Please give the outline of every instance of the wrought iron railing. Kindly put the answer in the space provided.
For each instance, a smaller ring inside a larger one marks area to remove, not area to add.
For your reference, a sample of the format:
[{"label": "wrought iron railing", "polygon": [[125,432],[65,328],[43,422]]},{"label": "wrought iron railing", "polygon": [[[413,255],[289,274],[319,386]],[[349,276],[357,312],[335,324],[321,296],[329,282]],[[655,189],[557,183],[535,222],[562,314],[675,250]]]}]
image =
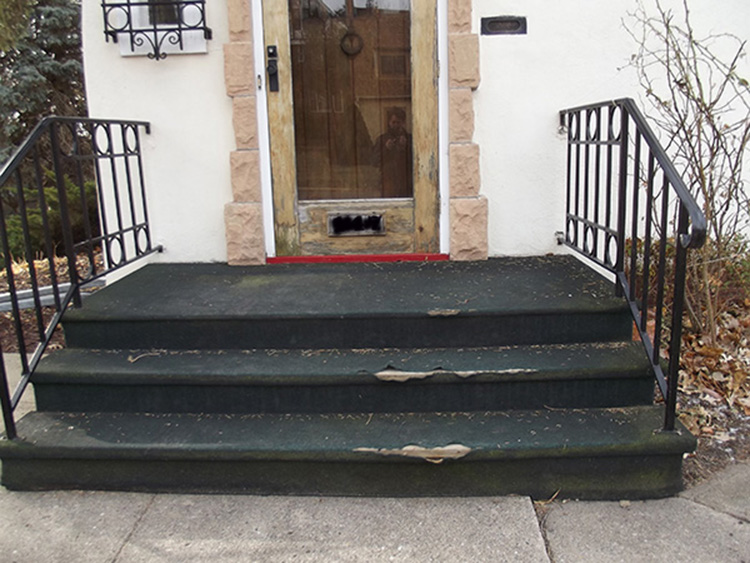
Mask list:
[{"label": "wrought iron railing", "polygon": [[[1,349],[0,354],[0,399],[7,439],[16,437],[14,412],[67,307],[72,303],[79,307],[81,286],[161,249],[152,245],[147,209],[141,150],[140,129],[150,132],[147,122],[51,117],[43,119],[0,171],[0,248],[11,308],[10,324],[22,370],[20,381],[11,395]],[[27,311],[22,310],[22,300],[33,302],[33,307]],[[24,290],[19,289],[21,273],[28,288]]]},{"label": "wrought iron railing", "polygon": [[[629,98],[561,110],[560,122],[568,137],[565,244],[614,274],[618,295],[625,295],[666,405],[664,430],[674,430],[688,249],[701,247],[706,238],[706,218],[634,102]],[[662,360],[669,360],[665,371]]]}]

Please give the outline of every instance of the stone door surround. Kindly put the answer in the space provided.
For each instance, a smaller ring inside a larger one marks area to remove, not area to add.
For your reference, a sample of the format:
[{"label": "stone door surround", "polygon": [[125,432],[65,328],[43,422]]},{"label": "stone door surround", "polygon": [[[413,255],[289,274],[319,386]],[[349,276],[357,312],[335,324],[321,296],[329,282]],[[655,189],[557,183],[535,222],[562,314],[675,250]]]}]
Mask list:
[{"label": "stone door surround", "polygon": [[[448,0],[449,139],[450,255],[452,260],[486,260],[488,252],[487,232],[488,200],[480,192],[481,181],[479,166],[480,147],[473,142],[474,124],[473,92],[480,84],[479,37],[472,30],[472,0]],[[223,45],[226,93],[232,99],[235,148],[229,155],[233,200],[225,205],[224,213],[228,264],[233,265],[262,264],[266,262],[261,195],[261,184],[256,105],[256,76],[253,54],[252,16],[248,0],[227,0],[229,24],[229,42]]]}]

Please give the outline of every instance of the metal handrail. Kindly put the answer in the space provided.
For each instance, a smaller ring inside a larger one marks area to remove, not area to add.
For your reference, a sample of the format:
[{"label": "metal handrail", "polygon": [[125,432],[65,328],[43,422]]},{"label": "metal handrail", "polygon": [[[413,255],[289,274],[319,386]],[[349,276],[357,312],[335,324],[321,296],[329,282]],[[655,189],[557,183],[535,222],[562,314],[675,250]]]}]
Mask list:
[{"label": "metal handrail", "polygon": [[48,116],[43,118],[39,122],[7,161],[3,165],[0,169],[0,186],[4,185],[10,178],[19,164],[28,153],[33,149],[36,142],[40,137],[48,131],[50,126],[54,123],[68,123],[95,124],[105,122],[114,125],[130,125],[143,127],[146,133],[150,135],[150,123],[143,121],[115,120],[114,119],[104,120],[92,118],[77,117]]},{"label": "metal handrail", "polygon": [[[560,124],[568,136],[565,244],[614,274],[617,294],[625,297],[666,405],[664,430],[671,431],[675,428],[677,390],[686,276],[687,250],[701,247],[706,239],[706,217],[633,100],[624,98],[565,109],[560,112]],[[667,346],[663,346],[663,325],[671,304],[670,338]],[[662,354],[667,351],[669,364],[665,373],[661,363]],[[667,301],[669,287],[672,291],[671,303]],[[667,256],[670,249],[674,249],[674,256]]]},{"label": "metal handrail", "polygon": [[[0,196],[0,248],[7,276],[14,329],[22,368],[21,379],[11,395],[1,349],[0,354],[0,398],[6,437],[13,440],[17,435],[14,412],[65,311],[71,303],[80,307],[80,289],[82,285],[126,266],[163,248],[152,244],[147,208],[141,149],[140,128],[150,133],[149,123],[140,121],[112,120],[55,116],[43,118],[0,170],[0,189],[16,200],[17,210],[7,210]],[[49,265],[54,315],[45,323],[41,291],[34,260],[39,249],[33,245],[31,220],[34,216],[41,223],[43,252]],[[29,269],[31,290],[17,291],[13,266],[8,220],[18,216],[22,233],[22,253]],[[37,343],[30,357],[21,317],[21,300],[33,300]],[[59,245],[63,247],[70,284],[61,283],[56,273],[56,250]],[[82,234],[73,231],[71,210],[79,212]],[[49,188],[53,190],[59,206],[55,215],[48,199]],[[77,261],[81,255],[89,262],[85,272],[80,272]],[[99,268],[95,256],[100,249],[105,264]],[[95,202],[86,192],[92,185],[95,190]],[[90,215],[89,206],[96,204],[96,216]],[[53,219],[60,223],[53,233]],[[68,189],[72,189],[72,200],[69,199]]]}]

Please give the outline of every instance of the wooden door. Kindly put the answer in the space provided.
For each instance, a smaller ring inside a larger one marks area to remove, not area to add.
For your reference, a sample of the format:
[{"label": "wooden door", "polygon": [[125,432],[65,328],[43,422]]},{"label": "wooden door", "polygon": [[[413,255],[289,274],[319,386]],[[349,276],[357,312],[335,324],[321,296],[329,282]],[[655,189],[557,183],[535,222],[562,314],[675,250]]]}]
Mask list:
[{"label": "wooden door", "polygon": [[267,74],[268,104],[273,183],[276,247],[277,255],[359,254],[439,251],[436,0],[340,0],[265,0],[264,5],[264,26],[267,60],[278,69],[275,80]]}]

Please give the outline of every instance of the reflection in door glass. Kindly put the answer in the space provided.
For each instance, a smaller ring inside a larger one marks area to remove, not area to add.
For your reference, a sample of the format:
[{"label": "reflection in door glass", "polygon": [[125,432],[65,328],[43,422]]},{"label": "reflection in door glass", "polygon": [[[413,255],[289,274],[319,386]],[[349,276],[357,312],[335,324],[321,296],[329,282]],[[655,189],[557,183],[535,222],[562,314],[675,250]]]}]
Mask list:
[{"label": "reflection in door glass", "polygon": [[293,92],[298,196],[300,200],[411,197],[413,192],[412,173],[410,24],[409,0],[289,0],[291,27]]}]

